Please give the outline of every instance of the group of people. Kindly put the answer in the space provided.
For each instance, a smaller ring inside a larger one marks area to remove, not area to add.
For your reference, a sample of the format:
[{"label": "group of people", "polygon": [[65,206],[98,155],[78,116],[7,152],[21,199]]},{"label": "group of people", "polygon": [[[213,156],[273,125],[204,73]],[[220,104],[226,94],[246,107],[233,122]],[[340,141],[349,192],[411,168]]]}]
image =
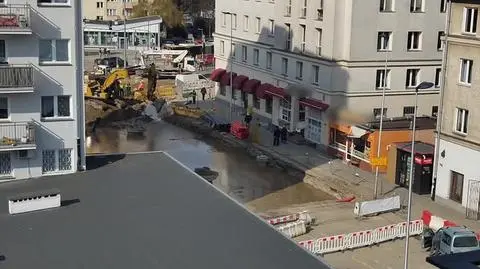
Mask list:
[{"label": "group of people", "polygon": [[274,136],[273,142],[273,146],[279,146],[281,142],[285,144],[287,143],[288,131],[288,130],[285,125],[280,129],[277,125],[274,130],[273,136]]}]

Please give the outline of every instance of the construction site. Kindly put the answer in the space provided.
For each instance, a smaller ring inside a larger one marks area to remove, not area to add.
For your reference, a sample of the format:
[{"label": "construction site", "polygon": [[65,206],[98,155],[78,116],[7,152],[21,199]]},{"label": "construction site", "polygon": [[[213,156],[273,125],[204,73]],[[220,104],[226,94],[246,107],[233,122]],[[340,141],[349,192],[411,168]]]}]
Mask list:
[{"label": "construction site", "polygon": [[[320,256],[335,268],[343,269],[402,268],[404,255],[403,249],[408,226],[410,238],[410,264],[417,268],[436,268],[425,261],[430,252],[424,246],[422,236],[432,217],[424,208],[428,198],[419,197],[412,210],[412,221],[406,225],[406,190],[383,184],[383,201],[388,208],[373,212],[361,211],[372,199],[371,181],[365,179],[370,176],[337,160],[329,159],[310,171],[272,151],[253,137],[242,139],[231,124],[209,112],[215,109],[214,82],[209,81],[207,68],[183,52],[179,54],[152,51],[143,53],[140,61],[135,62],[136,52],[128,60],[133,68],[119,68],[98,64],[85,75],[85,97],[88,153],[166,151],[233,198],[264,219],[276,229],[309,251]],[[148,79],[145,71],[153,62],[157,68],[157,79],[153,98],[148,98]],[[174,66],[175,71],[165,69],[166,65]],[[437,226],[444,220],[440,217],[436,217]],[[452,225],[445,221],[439,228]],[[196,95],[196,103],[192,102],[193,91]]]}]

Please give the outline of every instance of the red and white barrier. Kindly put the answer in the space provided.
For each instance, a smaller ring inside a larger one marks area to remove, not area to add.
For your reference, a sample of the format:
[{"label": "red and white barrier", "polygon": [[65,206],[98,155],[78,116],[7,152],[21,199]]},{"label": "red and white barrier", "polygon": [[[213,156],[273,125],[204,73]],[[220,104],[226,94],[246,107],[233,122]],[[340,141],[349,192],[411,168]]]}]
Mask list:
[{"label": "red and white barrier", "polygon": [[276,225],[281,224],[298,221],[298,220],[302,220],[306,222],[306,224],[309,224],[312,220],[311,216],[309,215],[307,211],[303,211],[298,213],[277,217],[267,219],[267,222],[271,224],[272,225]]},{"label": "red and white barrier", "polygon": [[[380,243],[383,242],[406,236],[406,229],[407,223],[403,222],[398,224],[379,227],[375,229],[339,235],[324,237],[314,240],[310,240],[299,242],[299,245],[315,254],[323,254],[362,247]],[[423,220],[415,220],[410,223],[410,236],[422,234],[423,229]]]},{"label": "red and white barrier", "polygon": [[441,228],[445,227],[449,227],[458,226],[457,224],[453,222],[434,215],[429,211],[425,209],[422,213],[422,220],[424,225],[427,226],[433,230],[436,231]]}]

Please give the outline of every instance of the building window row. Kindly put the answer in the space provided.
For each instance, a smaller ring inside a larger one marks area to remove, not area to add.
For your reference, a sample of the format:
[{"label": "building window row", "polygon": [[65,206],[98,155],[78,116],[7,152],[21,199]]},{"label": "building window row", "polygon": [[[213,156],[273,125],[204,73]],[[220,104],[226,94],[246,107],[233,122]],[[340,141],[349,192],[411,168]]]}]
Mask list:
[{"label": "building window row", "polygon": [[[425,4],[428,0],[410,0],[410,4],[409,9],[411,13],[420,13],[425,12]],[[379,11],[382,12],[395,12],[395,8],[397,0],[379,0]],[[438,10],[442,13],[446,13],[447,4],[447,0],[440,0],[440,10]],[[433,0],[432,3],[434,3]]]},{"label": "building window row", "polygon": [[[299,9],[298,17],[302,19],[307,19],[309,14],[308,13],[308,9],[309,11],[311,7],[309,5],[311,0],[298,0],[294,2],[297,3],[297,1],[301,3],[301,5]],[[316,11],[314,15],[314,19],[319,21],[323,21],[323,0],[315,0],[317,1],[312,1],[312,3],[316,4]],[[287,17],[292,17],[292,0],[286,0],[284,16]]]},{"label": "building window row", "polygon": [[[382,31],[377,33],[377,51],[392,51],[393,45],[393,33],[390,31]],[[406,45],[407,51],[422,51],[423,33],[419,31],[411,31],[407,33],[407,43]],[[442,50],[444,45],[443,38],[444,32],[439,30],[437,40],[437,50]]]},{"label": "building window row", "polygon": [[[391,69],[380,69],[376,70],[375,89],[391,89],[390,81],[391,81]],[[421,82],[420,75],[420,69],[414,68],[408,69],[406,71],[405,88],[415,88]],[[441,68],[435,68],[435,76],[433,79],[435,88],[439,88],[441,80]]]}]

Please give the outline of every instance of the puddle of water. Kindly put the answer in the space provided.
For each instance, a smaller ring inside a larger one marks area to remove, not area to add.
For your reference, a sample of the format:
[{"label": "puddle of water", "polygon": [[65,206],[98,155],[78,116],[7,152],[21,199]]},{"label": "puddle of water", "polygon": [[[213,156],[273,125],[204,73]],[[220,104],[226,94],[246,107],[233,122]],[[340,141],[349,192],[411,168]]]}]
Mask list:
[{"label": "puddle of water", "polygon": [[[212,183],[217,186],[235,199],[243,203],[252,201],[258,204],[265,203],[264,207],[278,205],[287,205],[332,199],[329,195],[302,182],[303,177],[301,173],[297,175],[292,175],[275,168],[261,166],[242,150],[235,149],[228,147],[223,144],[213,140],[202,140],[195,134],[165,122],[156,122],[148,125],[147,130],[143,133],[129,133],[125,130],[98,128],[95,136],[90,137],[87,146],[87,153],[111,153],[128,152],[163,151],[167,152],[193,170],[199,167],[208,167],[220,174]],[[258,200],[261,196],[263,200]]]}]

